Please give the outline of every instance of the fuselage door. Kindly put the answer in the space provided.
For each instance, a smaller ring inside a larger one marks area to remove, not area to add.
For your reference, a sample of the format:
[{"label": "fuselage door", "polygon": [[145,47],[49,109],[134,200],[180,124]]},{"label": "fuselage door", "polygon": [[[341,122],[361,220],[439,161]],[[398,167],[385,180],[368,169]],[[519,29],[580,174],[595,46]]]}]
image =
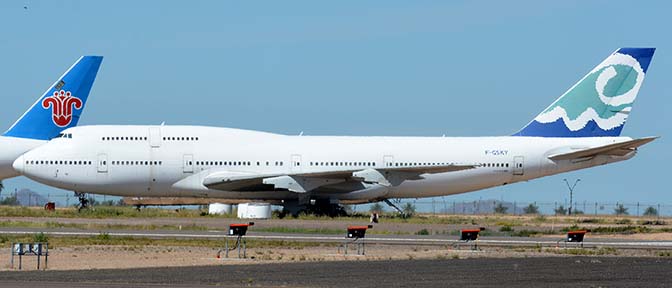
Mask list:
[{"label": "fuselage door", "polygon": [[153,148],[157,148],[161,146],[161,127],[156,126],[158,127],[150,127],[149,130],[149,136],[150,146]]},{"label": "fuselage door", "polygon": [[191,154],[185,154],[183,158],[183,172],[186,173],[193,173],[193,155]]},{"label": "fuselage door", "polygon": [[524,175],[524,156],[515,156],[514,158],[513,175]]},{"label": "fuselage door", "polygon": [[107,173],[108,171],[107,159],[107,155],[105,154],[98,154],[97,167],[97,172],[100,173]]},{"label": "fuselage door", "polygon": [[293,154],[295,155],[291,155],[291,172],[296,173],[302,172],[301,171],[301,155]]}]

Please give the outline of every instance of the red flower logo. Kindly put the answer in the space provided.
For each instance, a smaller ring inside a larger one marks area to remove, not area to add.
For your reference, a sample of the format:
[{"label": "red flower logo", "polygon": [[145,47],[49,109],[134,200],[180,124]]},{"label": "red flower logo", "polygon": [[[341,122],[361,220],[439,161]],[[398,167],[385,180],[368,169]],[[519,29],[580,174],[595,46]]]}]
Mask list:
[{"label": "red flower logo", "polygon": [[54,123],[59,127],[66,127],[71,123],[72,119],[73,108],[78,110],[82,108],[83,102],[79,98],[72,96],[70,91],[61,90],[53,92],[53,96],[47,97],[42,101],[42,108],[47,109],[52,108],[52,119]]}]

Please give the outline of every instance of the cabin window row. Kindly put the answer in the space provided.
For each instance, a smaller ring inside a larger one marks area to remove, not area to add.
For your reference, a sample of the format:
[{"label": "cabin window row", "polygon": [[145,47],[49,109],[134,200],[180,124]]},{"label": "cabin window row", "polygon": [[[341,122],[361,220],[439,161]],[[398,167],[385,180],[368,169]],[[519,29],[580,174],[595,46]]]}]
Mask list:
[{"label": "cabin window row", "polygon": [[[252,166],[254,162],[246,161],[197,161],[195,162],[197,166]],[[283,166],[285,162],[281,161],[277,161],[273,162],[267,161],[265,163],[266,166],[271,166],[272,163],[275,166]],[[257,161],[256,162],[256,166],[261,166],[263,162]],[[192,165],[193,161],[192,163],[191,161],[187,164]]]},{"label": "cabin window row", "polygon": [[[375,166],[375,162],[334,162],[328,161],[330,162],[309,162],[310,167],[311,166]],[[295,166],[300,166],[300,162],[295,162]]]},{"label": "cabin window row", "polygon": [[116,137],[102,137],[102,141],[146,141],[147,139],[147,137],[141,137],[133,136],[129,137],[127,136],[122,137],[118,137],[114,136]]},{"label": "cabin window row", "polygon": [[509,167],[509,163],[481,163],[481,167],[486,167],[503,168],[507,168]]},{"label": "cabin window row", "polygon": [[163,137],[163,140],[166,141],[198,141],[199,139],[199,137],[174,137],[170,136],[172,137]]},{"label": "cabin window row", "polygon": [[155,166],[162,165],[162,161],[144,161],[132,160],[134,161],[127,160],[123,161],[119,160],[111,161],[112,166],[113,165],[122,166]]},{"label": "cabin window row", "polygon": [[84,160],[26,160],[26,165],[92,165],[92,161]]},{"label": "cabin window row", "polygon": [[391,163],[390,162],[388,166],[401,167],[408,167],[419,166],[417,167],[426,166],[441,166],[452,165],[455,163],[435,162],[398,162],[393,164]]}]

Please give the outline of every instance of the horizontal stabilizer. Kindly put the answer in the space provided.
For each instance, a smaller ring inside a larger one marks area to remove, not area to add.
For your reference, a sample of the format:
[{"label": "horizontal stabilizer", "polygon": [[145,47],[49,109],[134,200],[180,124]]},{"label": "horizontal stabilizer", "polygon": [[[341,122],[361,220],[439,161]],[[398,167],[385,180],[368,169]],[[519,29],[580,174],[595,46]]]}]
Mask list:
[{"label": "horizontal stabilizer", "polygon": [[590,148],[570,152],[551,155],[548,158],[555,161],[562,160],[567,160],[578,159],[600,155],[624,156],[631,152],[635,151],[639,147],[653,141],[660,137],[647,137],[643,138],[637,139],[627,141]]}]

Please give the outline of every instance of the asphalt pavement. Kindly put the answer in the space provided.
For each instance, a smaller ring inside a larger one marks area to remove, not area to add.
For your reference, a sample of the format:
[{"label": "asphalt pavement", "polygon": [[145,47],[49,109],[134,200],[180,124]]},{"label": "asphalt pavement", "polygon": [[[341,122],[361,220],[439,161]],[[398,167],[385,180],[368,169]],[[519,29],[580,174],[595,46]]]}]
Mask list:
[{"label": "asphalt pavement", "polygon": [[230,287],[258,286],[263,287],[548,287],[669,287],[672,268],[672,258],[594,257],[535,257],[531,258],[488,258],[417,260],[309,262],[244,265],[220,265],[189,267],[151,268],[71,271],[0,271],[0,287],[146,287],[150,286],[191,287],[219,286]]}]

